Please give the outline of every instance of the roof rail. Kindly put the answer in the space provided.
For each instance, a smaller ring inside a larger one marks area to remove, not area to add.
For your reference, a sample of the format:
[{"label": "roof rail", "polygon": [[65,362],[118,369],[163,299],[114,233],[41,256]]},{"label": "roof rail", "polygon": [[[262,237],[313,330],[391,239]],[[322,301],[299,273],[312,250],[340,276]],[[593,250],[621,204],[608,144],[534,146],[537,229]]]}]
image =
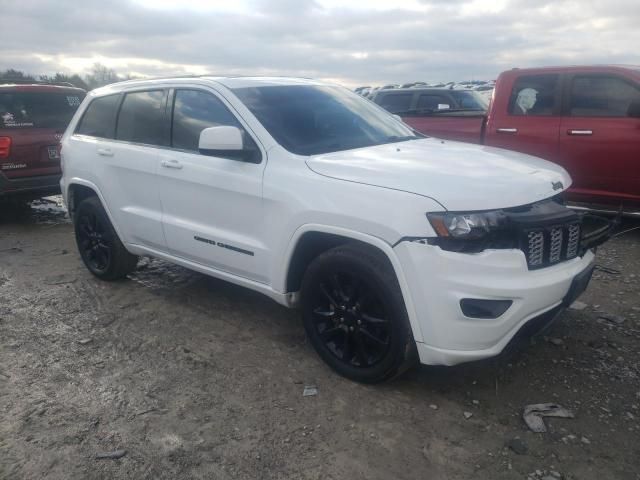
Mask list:
[{"label": "roof rail", "polygon": [[42,85],[63,86],[70,87],[79,88],[69,82],[52,82],[46,81],[32,80],[21,78],[14,78],[16,79],[8,78],[0,78],[0,84],[8,84],[31,85]]}]

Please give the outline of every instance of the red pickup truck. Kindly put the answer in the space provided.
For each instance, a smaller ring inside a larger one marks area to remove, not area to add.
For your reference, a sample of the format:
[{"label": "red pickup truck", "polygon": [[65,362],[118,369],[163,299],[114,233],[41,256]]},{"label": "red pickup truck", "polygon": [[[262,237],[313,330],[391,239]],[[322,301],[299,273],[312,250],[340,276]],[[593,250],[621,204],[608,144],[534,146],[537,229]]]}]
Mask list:
[{"label": "red pickup truck", "polygon": [[617,210],[622,206],[625,212],[640,214],[640,67],[612,66],[587,66],[508,70],[499,76],[487,113],[471,110],[446,108],[421,111],[414,106],[420,103],[420,92],[416,90],[415,97],[406,112],[397,112],[405,122],[420,132],[440,138],[484,144],[534,155],[562,165],[571,175],[573,183],[567,195],[570,201],[608,210]]}]

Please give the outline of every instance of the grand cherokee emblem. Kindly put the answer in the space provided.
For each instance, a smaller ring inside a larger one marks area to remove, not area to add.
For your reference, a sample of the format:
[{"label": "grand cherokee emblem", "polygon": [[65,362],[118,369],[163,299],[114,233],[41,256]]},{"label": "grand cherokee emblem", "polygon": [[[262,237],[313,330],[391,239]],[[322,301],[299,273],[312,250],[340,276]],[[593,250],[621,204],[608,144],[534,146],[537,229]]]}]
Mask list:
[{"label": "grand cherokee emblem", "polygon": [[552,182],[552,186],[553,190],[559,190],[563,189],[563,183],[558,181],[559,182]]}]

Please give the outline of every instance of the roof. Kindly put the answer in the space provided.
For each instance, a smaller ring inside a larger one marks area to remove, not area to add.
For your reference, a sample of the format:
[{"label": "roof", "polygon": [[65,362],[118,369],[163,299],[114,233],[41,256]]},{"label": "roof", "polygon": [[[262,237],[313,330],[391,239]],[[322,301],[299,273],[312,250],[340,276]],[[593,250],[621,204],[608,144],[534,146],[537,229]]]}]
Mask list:
[{"label": "roof", "polygon": [[452,89],[448,87],[430,87],[426,86],[424,87],[418,87],[398,88],[380,89],[375,93],[388,93],[392,92],[409,93],[432,92],[443,92],[448,93],[455,92],[474,91],[471,89]]},{"label": "roof", "polygon": [[626,65],[604,64],[602,65],[581,65],[559,66],[532,67],[530,68],[516,68],[503,72],[503,74],[518,73],[527,73],[538,72],[543,73],[547,72],[552,73],[560,72],[575,73],[602,72],[623,71],[631,72],[635,74],[640,73],[640,65]]},{"label": "roof", "polygon": [[44,83],[35,83],[31,84],[19,83],[0,83],[0,91],[4,90],[19,91],[41,91],[56,92],[54,91],[63,92],[74,91],[85,92],[85,90],[71,85],[59,85]]},{"label": "roof", "polygon": [[231,77],[227,78],[218,78],[217,82],[229,88],[255,87],[264,86],[304,85],[328,85],[329,83],[318,80],[306,78],[286,77]]},{"label": "roof", "polygon": [[97,89],[92,92],[97,95],[102,95],[119,92],[130,88],[141,87],[147,87],[151,85],[163,85],[169,83],[173,84],[188,83],[206,83],[210,82],[222,85],[231,89],[235,88],[267,86],[298,85],[331,85],[328,83],[311,79],[290,77],[228,76],[189,76],[167,77],[143,79],[130,80],[114,83]]}]

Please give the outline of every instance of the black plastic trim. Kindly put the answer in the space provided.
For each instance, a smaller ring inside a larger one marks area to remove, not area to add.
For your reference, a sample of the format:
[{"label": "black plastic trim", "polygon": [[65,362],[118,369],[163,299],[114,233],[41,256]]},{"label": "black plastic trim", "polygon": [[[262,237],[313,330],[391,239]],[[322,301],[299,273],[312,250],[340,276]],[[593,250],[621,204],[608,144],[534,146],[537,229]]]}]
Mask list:
[{"label": "black plastic trim", "polygon": [[213,240],[208,239],[198,236],[194,236],[194,240],[198,241],[230,250],[235,252],[244,254],[250,256],[254,256],[254,252],[237,247],[227,244]]},{"label": "black plastic trim", "polygon": [[481,299],[465,298],[460,300],[460,307],[464,315],[469,318],[488,319],[497,319],[509,309],[514,302],[511,300],[501,300]]},{"label": "black plastic trim", "polygon": [[61,174],[27,177],[12,179],[8,179],[5,175],[0,172],[0,196],[24,193],[34,193],[38,192],[54,194],[60,193],[60,183]]}]

